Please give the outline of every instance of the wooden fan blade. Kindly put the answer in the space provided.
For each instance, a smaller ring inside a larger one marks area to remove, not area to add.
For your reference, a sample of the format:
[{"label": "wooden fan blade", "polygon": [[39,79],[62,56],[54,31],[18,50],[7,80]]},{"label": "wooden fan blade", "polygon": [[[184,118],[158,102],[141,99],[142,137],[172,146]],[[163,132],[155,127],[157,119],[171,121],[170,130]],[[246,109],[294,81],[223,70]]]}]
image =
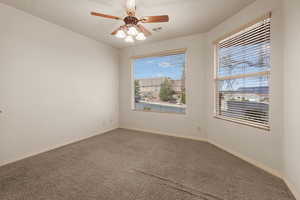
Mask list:
[{"label": "wooden fan blade", "polygon": [[107,18],[118,20],[122,20],[122,18],[110,15],[99,13],[95,12],[91,12],[91,15],[96,16]]},{"label": "wooden fan blade", "polygon": [[153,34],[152,33],[142,25],[141,24],[137,24],[139,25],[136,25],[139,30],[144,33],[145,36],[149,36]]},{"label": "wooden fan blade", "polygon": [[143,17],[141,20],[141,22],[146,23],[155,23],[164,22],[168,22],[169,20],[169,16],[167,15],[163,15],[159,16],[151,16]]}]

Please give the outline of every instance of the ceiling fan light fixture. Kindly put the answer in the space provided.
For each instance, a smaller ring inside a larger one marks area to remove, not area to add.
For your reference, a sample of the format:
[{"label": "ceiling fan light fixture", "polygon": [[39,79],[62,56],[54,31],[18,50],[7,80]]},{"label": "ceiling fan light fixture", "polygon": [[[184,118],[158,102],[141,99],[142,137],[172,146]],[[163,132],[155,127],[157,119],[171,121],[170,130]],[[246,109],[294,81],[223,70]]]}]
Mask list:
[{"label": "ceiling fan light fixture", "polygon": [[135,42],[134,41],[133,37],[129,35],[129,37],[128,35],[125,39],[125,42],[131,43]]},{"label": "ceiling fan light fixture", "polygon": [[[169,16],[167,15],[160,15],[144,17],[137,17],[136,14],[136,0],[124,0],[122,1],[126,1],[126,7],[125,11],[127,15],[128,16],[120,17],[111,15],[97,12],[91,12],[91,15],[108,19],[111,19],[123,21],[123,25],[111,32],[111,36],[112,35],[118,38],[123,38],[126,42],[131,43],[135,42],[137,40],[142,41],[148,39],[145,37],[149,37],[153,34],[142,24],[151,23],[156,23],[169,22]],[[161,29],[156,29],[159,30]]]},{"label": "ceiling fan light fixture", "polygon": [[132,27],[129,28],[127,32],[127,34],[131,36],[135,36],[139,34],[139,33],[136,28],[132,26]]},{"label": "ceiling fan light fixture", "polygon": [[117,34],[116,32],[116,37],[119,38],[125,38],[126,37],[126,33],[122,30],[118,30]]},{"label": "ceiling fan light fixture", "polygon": [[144,34],[143,33],[139,33],[136,37],[136,40],[143,41],[141,40],[146,40],[146,38]]}]

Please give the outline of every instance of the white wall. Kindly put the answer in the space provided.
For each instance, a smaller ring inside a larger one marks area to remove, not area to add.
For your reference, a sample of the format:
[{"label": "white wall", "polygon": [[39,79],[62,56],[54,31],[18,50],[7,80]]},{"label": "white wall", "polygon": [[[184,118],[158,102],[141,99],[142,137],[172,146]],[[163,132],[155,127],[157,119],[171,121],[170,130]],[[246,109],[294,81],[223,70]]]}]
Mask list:
[{"label": "white wall", "polygon": [[[126,128],[140,129],[171,134],[178,136],[201,139],[206,137],[204,130],[205,123],[204,122],[204,104],[203,106],[204,98],[204,75],[203,70],[205,58],[204,44],[205,41],[202,35],[194,35],[194,36],[178,38],[177,39],[164,41],[123,49],[121,56],[120,75],[120,123],[121,127]],[[149,54],[167,50],[178,49],[181,48],[187,48],[187,78],[186,82],[187,86],[187,106],[186,115],[156,113],[137,111],[133,111],[131,108],[132,99],[131,92],[132,92],[131,67],[130,57],[132,56]]]},{"label": "white wall", "polygon": [[0,116],[0,165],[13,161],[102,132],[110,128],[118,126],[118,66],[119,62],[118,51],[112,48],[32,16],[0,3],[0,108],[3,112]]},{"label": "white wall", "polygon": [[300,108],[299,103],[300,93],[299,89],[300,81],[299,77],[300,71],[300,64],[299,60],[300,50],[300,27],[299,23],[300,15],[300,0],[284,0],[285,14],[285,46],[284,81],[284,152],[284,169],[286,178],[296,194],[300,200],[300,133],[299,129],[300,125]]},{"label": "white wall", "polygon": [[[260,0],[252,4],[210,31],[207,35],[208,48],[207,51],[211,52],[208,57],[207,74],[208,80],[207,95],[208,93],[207,104],[207,130],[209,140],[231,151],[236,152],[242,156],[250,159],[265,167],[270,168],[274,173],[279,174],[282,170],[282,135],[283,129],[282,116],[283,112],[282,108],[283,104],[282,99],[283,90],[282,86],[283,82],[282,77],[283,68],[282,55],[282,12],[280,0]],[[271,72],[271,80],[270,84],[271,88],[271,103],[270,112],[271,120],[270,124],[271,128],[270,132],[213,118],[213,108],[214,110],[213,100],[214,96],[213,91],[213,42],[224,35],[235,30],[243,25],[248,23],[267,13],[268,11],[272,11],[273,15],[272,28],[272,54],[271,63],[272,67]]]}]

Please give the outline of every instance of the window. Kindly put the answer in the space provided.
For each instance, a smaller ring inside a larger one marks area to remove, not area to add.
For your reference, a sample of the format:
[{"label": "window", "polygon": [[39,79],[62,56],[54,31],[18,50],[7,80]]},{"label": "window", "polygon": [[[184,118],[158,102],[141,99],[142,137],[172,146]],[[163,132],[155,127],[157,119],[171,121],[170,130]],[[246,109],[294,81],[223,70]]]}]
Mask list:
[{"label": "window", "polygon": [[216,66],[215,81],[216,87],[215,114],[217,118],[228,120],[265,129],[269,129],[269,82],[271,65],[270,64],[270,57],[271,51],[270,38],[271,14],[269,14],[253,24],[248,26],[242,30],[223,39],[216,42]]},{"label": "window", "polygon": [[185,50],[173,50],[175,51],[166,52],[155,55],[136,57],[133,60],[133,74],[134,100],[133,98],[134,106],[134,110],[141,111],[147,111],[167,113],[185,114],[186,108],[185,69]]}]

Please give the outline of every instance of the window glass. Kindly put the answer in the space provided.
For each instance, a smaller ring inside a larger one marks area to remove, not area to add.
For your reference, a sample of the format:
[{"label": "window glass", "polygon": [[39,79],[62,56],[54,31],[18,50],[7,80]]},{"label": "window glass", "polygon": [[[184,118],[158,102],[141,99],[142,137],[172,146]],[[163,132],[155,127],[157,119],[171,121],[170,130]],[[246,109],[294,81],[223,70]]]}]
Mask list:
[{"label": "window glass", "polygon": [[186,109],[186,100],[185,77],[186,76],[185,69],[185,56],[184,52],[179,54],[163,56],[150,57],[135,59],[133,63],[134,85],[134,110],[147,111],[169,113],[185,113]]}]

